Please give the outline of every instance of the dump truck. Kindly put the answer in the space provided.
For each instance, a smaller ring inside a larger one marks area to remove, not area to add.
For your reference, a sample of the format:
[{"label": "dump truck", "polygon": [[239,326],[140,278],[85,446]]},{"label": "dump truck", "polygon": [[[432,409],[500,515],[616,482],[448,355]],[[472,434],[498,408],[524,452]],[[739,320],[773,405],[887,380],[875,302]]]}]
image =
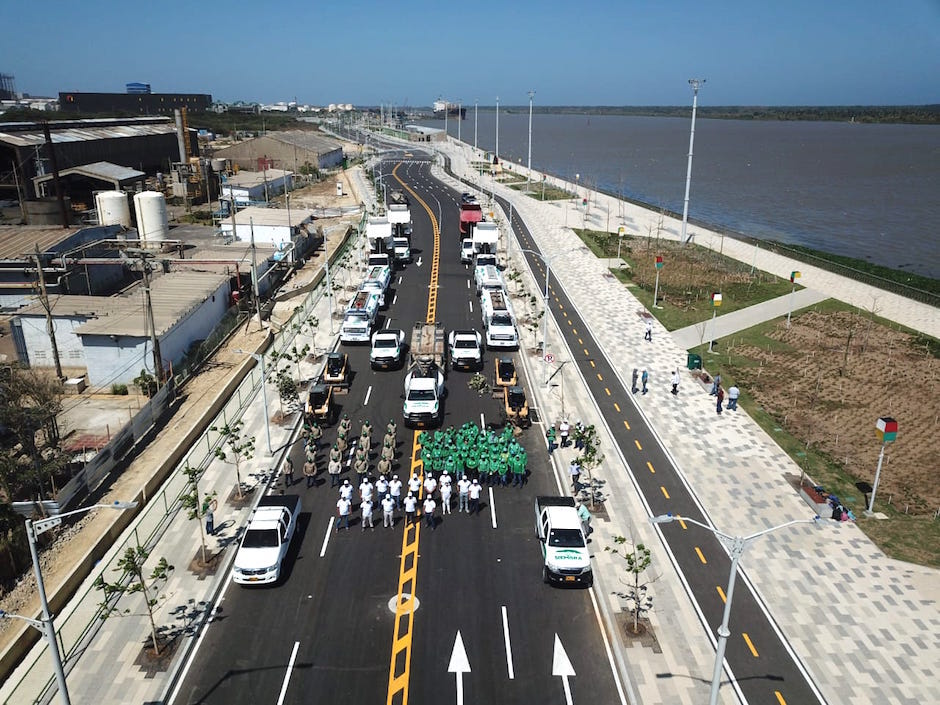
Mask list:
[{"label": "dump truck", "polygon": [[404,423],[409,426],[426,426],[440,422],[440,403],[444,393],[444,375],[446,368],[446,334],[442,324],[418,322],[413,326],[409,354],[409,369],[404,382],[405,400],[403,406]]}]

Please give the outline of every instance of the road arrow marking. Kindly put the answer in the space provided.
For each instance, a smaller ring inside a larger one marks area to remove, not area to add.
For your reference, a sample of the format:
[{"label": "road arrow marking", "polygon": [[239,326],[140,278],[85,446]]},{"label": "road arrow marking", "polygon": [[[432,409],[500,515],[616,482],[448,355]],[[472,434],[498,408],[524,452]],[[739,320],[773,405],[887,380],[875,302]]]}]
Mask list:
[{"label": "road arrow marking", "polygon": [[563,684],[567,705],[573,705],[572,697],[568,678],[576,675],[572,665],[563,647],[559,637],[556,632],[554,641],[552,675],[561,677]]},{"label": "road arrow marking", "polygon": [[419,256],[416,262],[416,266],[421,267],[422,265],[422,260],[421,256]]},{"label": "road arrow marking", "polygon": [[456,674],[456,705],[463,705],[464,700],[463,695],[463,674],[471,672],[471,670],[464,645],[458,629],[448,667],[448,672]]}]

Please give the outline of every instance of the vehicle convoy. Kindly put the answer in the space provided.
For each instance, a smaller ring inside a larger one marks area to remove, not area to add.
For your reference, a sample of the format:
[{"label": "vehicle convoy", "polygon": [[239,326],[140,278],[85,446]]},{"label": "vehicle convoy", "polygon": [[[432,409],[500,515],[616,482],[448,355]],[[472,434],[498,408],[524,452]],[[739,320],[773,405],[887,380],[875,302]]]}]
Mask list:
[{"label": "vehicle convoy", "polygon": [[550,496],[538,496],[535,501],[536,534],[540,542],[543,558],[543,569],[542,576],[545,583],[576,584],[590,587],[593,583],[593,573],[590,562],[590,555],[574,499],[570,497]]},{"label": "vehicle convoy", "polygon": [[388,220],[391,225],[391,232],[392,236],[406,236],[405,228],[408,228],[409,234],[411,229],[411,216],[409,206],[405,203],[399,203],[397,202],[388,204],[386,215]]},{"label": "vehicle convoy", "polygon": [[308,423],[314,421],[324,425],[328,425],[333,422],[335,415],[335,408],[333,404],[333,387],[320,381],[313,381],[308,388],[307,401],[305,409],[305,416]]},{"label": "vehicle convoy", "polygon": [[279,579],[283,562],[296,529],[301,509],[301,498],[297,495],[270,495],[262,498],[258,506],[250,515],[247,527],[235,556],[232,578],[235,583],[246,585],[274,583]]},{"label": "vehicle convoy", "polygon": [[373,292],[359,291],[350,303],[344,316],[340,331],[340,339],[343,343],[356,342],[369,342],[371,333],[375,323],[379,305],[379,295]]},{"label": "vehicle convoy", "polygon": [[410,246],[410,242],[408,237],[393,237],[393,246],[394,258],[396,262],[410,262],[412,257]]},{"label": "vehicle convoy", "polygon": [[516,426],[527,427],[532,424],[529,413],[529,408],[524,390],[521,386],[516,385],[503,387],[504,397],[504,413],[506,421]]},{"label": "vehicle convoy", "polygon": [[404,361],[402,353],[405,335],[402,330],[381,330],[373,333],[371,341],[372,345],[370,356],[370,364],[373,369],[389,369],[397,367]]},{"label": "vehicle convoy", "polygon": [[518,335],[512,310],[504,291],[484,290],[481,296],[482,317],[485,330],[485,339],[487,348],[507,348],[512,349],[518,347]]},{"label": "vehicle convoy", "polygon": [[460,259],[461,263],[468,264],[472,263],[476,253],[473,241],[471,238],[465,238],[461,240]]},{"label": "vehicle convoy", "polygon": [[387,253],[378,253],[372,252],[368,257],[367,264],[369,267],[374,266],[380,266],[391,267],[391,262]]},{"label": "vehicle convoy", "polygon": [[466,330],[455,330],[451,331],[448,338],[450,359],[452,369],[474,370],[482,367],[482,335],[475,330],[468,329]]},{"label": "vehicle convoy", "polygon": [[409,353],[410,361],[409,369],[404,382],[405,400],[403,406],[404,421],[407,426],[425,426],[436,424],[440,419],[440,403],[444,393],[444,371],[446,367],[446,347],[445,332],[442,324],[436,324],[417,322],[413,328]]}]

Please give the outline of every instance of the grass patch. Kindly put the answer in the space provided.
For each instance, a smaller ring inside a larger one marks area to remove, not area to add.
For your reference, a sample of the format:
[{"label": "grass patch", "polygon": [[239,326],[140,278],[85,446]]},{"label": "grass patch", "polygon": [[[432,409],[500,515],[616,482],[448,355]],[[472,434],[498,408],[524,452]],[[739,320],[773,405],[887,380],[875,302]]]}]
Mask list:
[{"label": "grass patch", "polygon": [[560,188],[541,182],[530,182],[528,191],[525,190],[526,186],[525,180],[522,178],[521,183],[512,185],[511,188],[524,193],[528,196],[541,201],[554,201],[574,198],[574,194]]}]

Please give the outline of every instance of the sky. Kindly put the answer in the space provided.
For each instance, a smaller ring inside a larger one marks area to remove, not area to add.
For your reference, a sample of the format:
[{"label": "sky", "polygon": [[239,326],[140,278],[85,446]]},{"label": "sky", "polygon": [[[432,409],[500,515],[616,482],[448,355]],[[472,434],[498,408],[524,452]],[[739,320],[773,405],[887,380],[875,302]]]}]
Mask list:
[{"label": "sky", "polygon": [[360,0],[199,3],[166,0],[156,3],[123,3],[94,0],[53,4],[4,0],[0,73],[13,74],[18,92],[55,97],[60,91],[123,92],[126,82],[149,82],[154,92],[211,93],[216,100],[329,104],[428,106],[438,97],[484,106],[528,104],[527,91],[535,90],[535,105],[685,105],[691,101],[690,77],[708,80],[698,96],[700,105],[867,105],[940,103],[940,0],[676,0],[500,1],[453,2]]}]

